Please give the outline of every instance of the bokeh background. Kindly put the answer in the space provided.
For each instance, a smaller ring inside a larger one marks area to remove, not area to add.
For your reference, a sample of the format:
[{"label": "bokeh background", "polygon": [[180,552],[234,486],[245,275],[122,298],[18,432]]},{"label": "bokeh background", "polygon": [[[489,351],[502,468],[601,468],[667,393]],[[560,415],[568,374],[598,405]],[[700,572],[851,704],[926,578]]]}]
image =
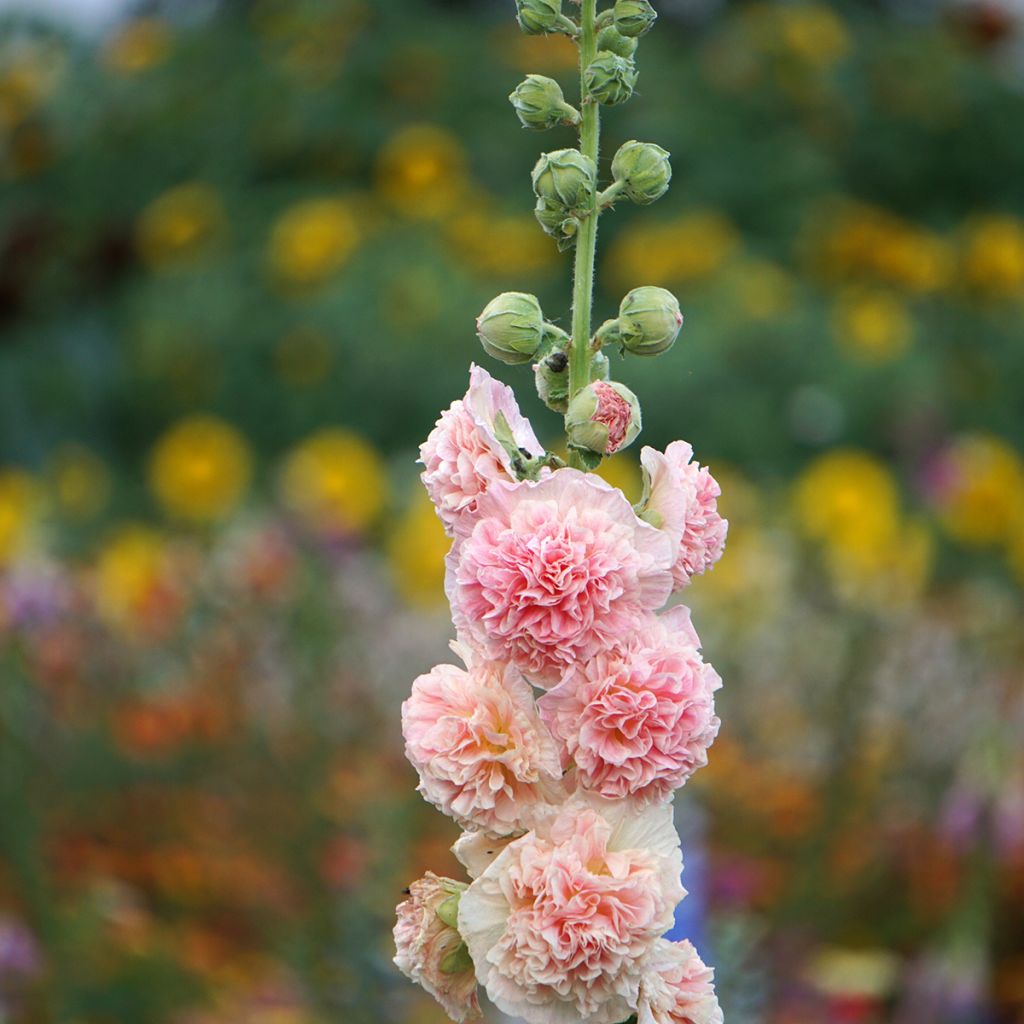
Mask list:
[{"label": "bokeh background", "polygon": [[[391,967],[390,927],[401,887],[427,869],[453,874],[453,826],[419,800],[401,751],[398,709],[413,677],[444,657],[450,629],[441,586],[445,539],[416,481],[415,447],[466,385],[475,314],[499,290],[535,291],[550,317],[569,307],[569,265],[531,220],[528,172],[541,149],[573,144],[567,131],[541,136],[520,130],[505,97],[528,70],[574,82],[571,45],[518,34],[511,3],[343,0],[89,4],[48,0],[0,16],[0,1022],[35,1024],[323,1024],[336,1021],[438,1024],[441,1012]],[[629,287],[656,282],[679,293],[688,323],[669,357],[614,365],[644,402],[647,444],[686,437],[722,483],[732,530],[724,561],[686,593],[710,658],[727,681],[718,703],[724,726],[707,767],[678,797],[690,892],[680,926],[716,965],[729,1024],[1022,1022],[1024,1005],[1024,13],[1007,0],[877,2],[662,0],[659,27],[642,43],[639,97],[606,117],[606,153],[630,137],[659,142],[674,152],[674,190],[653,209],[620,208],[602,221],[597,314],[604,319]],[[515,386],[541,437],[557,442],[559,421],[537,404],[528,372],[488,366]],[[606,465],[611,479],[637,495],[636,455],[632,451]]]}]

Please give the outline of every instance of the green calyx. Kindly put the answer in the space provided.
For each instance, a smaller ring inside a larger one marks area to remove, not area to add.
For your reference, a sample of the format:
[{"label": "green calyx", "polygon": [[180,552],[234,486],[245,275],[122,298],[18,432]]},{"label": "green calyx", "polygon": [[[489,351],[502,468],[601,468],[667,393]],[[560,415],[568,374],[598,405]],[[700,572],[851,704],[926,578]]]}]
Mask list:
[{"label": "green calyx", "polygon": [[[569,359],[563,347],[553,350],[534,366],[535,382],[539,396],[548,408],[564,414],[568,409],[570,385],[569,372]],[[603,353],[597,352],[591,361],[590,374],[591,380],[606,380],[610,371],[609,361]]]},{"label": "green calyx", "polygon": [[600,31],[597,37],[597,51],[607,51],[627,59],[632,59],[638,47],[638,40],[621,34],[613,25],[609,25]]},{"label": "green calyx", "polygon": [[600,51],[585,70],[583,78],[587,93],[596,101],[607,106],[614,106],[626,102],[633,94],[639,76],[634,62],[611,51]]},{"label": "green calyx", "polygon": [[563,20],[561,0],[517,0],[518,22],[523,31],[528,34],[544,34],[559,31]]},{"label": "green calyx", "polygon": [[477,333],[483,347],[489,355],[509,365],[528,363],[537,355],[544,341],[546,327],[540,305],[534,295],[510,292],[499,295],[488,304],[477,319]]},{"label": "green calyx", "polygon": [[617,151],[612,163],[612,172],[618,191],[639,205],[647,205],[662,197],[668,190],[672,176],[670,153],[656,144],[638,142],[634,140],[626,143]]},{"label": "green calyx", "polygon": [[578,222],[566,208],[559,203],[540,198],[537,202],[534,211],[536,219],[546,233],[555,239],[560,252],[566,251],[575,244],[578,226]]},{"label": "green calyx", "polygon": [[566,217],[573,210],[587,210],[591,207],[595,193],[597,176],[596,164],[577,149],[564,149],[541,155],[532,173],[532,183],[536,196],[551,205],[563,207]]},{"label": "green calyx", "polygon": [[647,0],[616,0],[613,12],[613,23],[618,32],[629,37],[637,38],[647,33],[653,26],[657,18],[657,13]]},{"label": "green calyx", "polygon": [[672,293],[660,287],[646,286],[631,290],[622,301],[618,320],[616,324],[616,338],[624,351],[643,356],[656,356],[670,349],[676,341],[684,321],[677,299]]},{"label": "green calyx", "polygon": [[461,942],[441,959],[439,966],[441,973],[451,975],[473,970],[474,966],[465,941]]},{"label": "green calyx", "polygon": [[623,384],[611,381],[594,381],[575,395],[570,401],[566,413],[565,422],[570,448],[602,456],[611,455],[625,448],[635,440],[641,429],[641,410],[635,394]]},{"label": "green calyx", "polygon": [[560,124],[575,125],[580,121],[579,112],[565,101],[563,91],[556,81],[546,76],[531,74],[513,91],[509,98],[523,127],[539,130],[550,129]]}]

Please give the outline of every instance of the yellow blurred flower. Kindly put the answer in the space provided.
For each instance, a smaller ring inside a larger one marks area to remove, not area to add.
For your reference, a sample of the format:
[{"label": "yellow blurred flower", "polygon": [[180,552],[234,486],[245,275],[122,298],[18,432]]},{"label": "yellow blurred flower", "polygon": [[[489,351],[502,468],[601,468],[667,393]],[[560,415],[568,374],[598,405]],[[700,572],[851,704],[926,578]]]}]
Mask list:
[{"label": "yellow blurred flower", "polygon": [[333,367],[334,354],[330,339],[325,331],[313,326],[306,325],[293,328],[280,339],[275,347],[273,356],[276,373],[287,384],[295,388],[309,388],[323,381]]},{"label": "yellow blurred flower", "polygon": [[469,184],[466,174],[464,153],[457,139],[441,127],[430,124],[414,124],[401,130],[389,140],[378,155],[375,173],[376,187],[382,198],[406,216],[429,219],[440,217],[450,212],[467,191]]},{"label": "yellow blurred flower", "polygon": [[485,198],[474,204],[463,203],[448,224],[448,233],[455,253],[466,266],[475,272],[497,276],[535,273],[553,264],[557,259],[557,249],[539,230],[533,215],[503,215],[495,213]]},{"label": "yellow blurred flower", "polygon": [[161,269],[189,262],[199,255],[220,232],[225,224],[224,210],[218,193],[209,185],[201,182],[190,182],[170,189],[156,198],[140,214],[136,227],[136,243],[142,259],[153,268]]},{"label": "yellow blurred flower", "polygon": [[903,519],[897,484],[887,466],[877,458],[863,451],[839,449],[815,459],[798,480],[794,492],[794,509],[798,526],[805,535],[822,543],[824,564],[838,596],[851,603],[870,607],[902,605],[918,597],[929,579],[934,549],[933,537],[924,522]]},{"label": "yellow blurred flower", "polygon": [[160,17],[139,17],[129,21],[119,28],[106,43],[102,53],[103,63],[113,71],[126,76],[140,74],[162,64],[167,58],[172,48],[173,34],[169,23]]},{"label": "yellow blurred flower", "polygon": [[0,128],[12,129],[23,122],[54,94],[59,85],[66,66],[66,53],[58,43],[26,42],[18,40],[0,52]]},{"label": "yellow blurred flower", "polygon": [[1008,298],[1024,296],[1024,220],[1008,215],[992,215],[975,219],[966,226],[962,262],[962,273],[967,286],[980,295],[992,298]]},{"label": "yellow blurred flower", "polygon": [[1018,525],[1024,518],[1024,462],[1018,452],[1003,439],[987,434],[972,434],[959,437],[944,454],[936,497],[941,524],[950,535],[962,542],[973,545],[986,546],[1010,541]]},{"label": "yellow blurred flower", "polygon": [[839,296],[833,309],[831,321],[833,332],[838,342],[855,360],[865,363],[878,364],[890,361],[901,355],[909,345],[913,332],[913,319],[905,303],[890,292],[870,289],[847,289]]},{"label": "yellow blurred flower", "polygon": [[388,553],[391,570],[400,594],[411,604],[426,606],[442,604],[445,599],[444,586],[445,558],[451,545],[431,502],[423,492],[418,490],[416,496],[398,522],[389,540]]},{"label": "yellow blurred flower", "polygon": [[904,524],[898,524],[892,532],[877,537],[874,543],[833,543],[825,548],[825,562],[838,595],[851,604],[868,607],[883,605],[889,607],[905,605],[919,597],[929,579],[934,555],[934,538],[924,522],[914,520]]},{"label": "yellow blurred flower", "polygon": [[108,538],[98,553],[94,567],[94,584],[97,609],[102,619],[110,625],[119,628],[132,628],[146,623],[161,604],[160,593],[171,586],[173,571],[164,538],[156,530],[137,524],[128,524],[117,529]]},{"label": "yellow blurred flower", "polygon": [[845,24],[830,7],[816,4],[799,3],[772,7],[778,19],[779,37],[786,52],[806,64],[821,69],[830,68],[846,55],[850,47],[850,39]]},{"label": "yellow blurred flower", "polygon": [[843,548],[849,552],[868,551],[895,536],[899,520],[899,496],[895,481],[884,463],[866,452],[850,449],[837,449],[820,456],[808,466],[797,480],[794,491],[794,510],[797,526],[806,536]]},{"label": "yellow blurred flower", "polygon": [[363,532],[373,524],[383,508],[387,494],[387,481],[380,458],[368,442],[355,433],[339,428],[328,428],[313,435],[303,442],[289,455],[284,463],[281,482],[284,501],[312,530],[329,535]]},{"label": "yellow blurred flower", "polygon": [[718,270],[733,253],[739,244],[738,232],[729,221],[715,211],[699,210],[659,225],[645,225],[626,228],[611,245],[607,258],[609,271],[620,286],[631,287],[640,282],[665,286],[707,276]]},{"label": "yellow blurred flower", "polygon": [[287,285],[306,286],[320,284],[333,274],[349,259],[359,242],[360,234],[356,216],[348,203],[338,197],[306,200],[295,204],[283,213],[273,227],[269,243],[268,258],[271,271],[278,280]]},{"label": "yellow blurred flower", "polygon": [[70,443],[59,448],[49,460],[48,473],[56,504],[63,513],[76,520],[91,520],[104,509],[110,497],[111,485],[110,471],[104,461],[91,450],[80,444]]},{"label": "yellow blurred flower", "polygon": [[827,204],[820,210],[811,227],[810,254],[813,267],[830,279],[884,283],[916,294],[933,292],[949,284],[953,275],[955,263],[953,249],[945,240],[882,209],[858,202],[844,200]]},{"label": "yellow blurred flower", "polygon": [[503,62],[524,74],[533,72],[550,74],[573,70],[578,66],[579,54],[576,45],[569,37],[560,34],[544,35],[526,35],[514,27],[504,27],[494,35],[495,47]]},{"label": "yellow blurred flower", "polygon": [[151,491],[166,511],[172,515],[196,523],[206,523],[222,518],[236,507],[248,487],[251,471],[251,456],[244,438],[230,425],[212,416],[196,415],[179,422],[159,439],[150,457],[148,475]]},{"label": "yellow blurred flower", "polygon": [[39,505],[40,489],[34,477],[19,468],[0,469],[0,567],[24,549],[30,539]]}]

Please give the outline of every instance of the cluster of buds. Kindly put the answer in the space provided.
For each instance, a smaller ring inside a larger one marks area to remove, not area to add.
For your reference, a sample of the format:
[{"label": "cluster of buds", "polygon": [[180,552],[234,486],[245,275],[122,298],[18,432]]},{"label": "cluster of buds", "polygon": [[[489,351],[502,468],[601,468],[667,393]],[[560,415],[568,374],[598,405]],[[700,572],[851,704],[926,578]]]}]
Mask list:
[{"label": "cluster of buds", "polygon": [[534,130],[577,128],[580,144],[542,154],[532,172],[536,219],[561,251],[576,248],[571,330],[547,320],[535,295],[507,291],[489,302],[476,320],[477,334],[486,354],[509,366],[531,365],[539,398],[564,418],[568,462],[543,448],[508,387],[474,366],[468,392],[443,413],[421,450],[422,480],[452,543],[444,582],[458,639],[452,646],[464,665],[440,665],[416,680],[402,713],[407,756],[420,777],[419,792],[466,830],[453,849],[471,881],[464,883],[431,875],[412,885],[398,912],[396,965],[437,999],[455,1022],[479,1018],[478,985],[502,1012],[538,1024],[582,1020],[603,1024],[639,1019],[644,1024],[723,1024],[710,971],[690,944],[663,939],[682,896],[680,843],[672,822],[671,795],[704,763],[719,726],[713,699],[721,680],[704,658],[687,608],[665,602],[716,563],[724,548],[728,523],[717,513],[718,484],[684,441],[640,451],[645,493],[637,505],[588,471],[636,441],[643,421],[637,395],[613,377],[608,353],[650,357],[672,349],[684,323],[678,300],[661,287],[636,287],[621,300],[618,316],[591,330],[597,220],[623,199],[644,207],[665,195],[673,175],[668,151],[653,143],[629,141],[614,156],[609,184],[599,182],[598,144],[601,110],[628,101],[636,87],[638,42],[657,20],[649,0],[616,0],[599,13],[599,0],[573,0],[577,19],[563,11],[563,0],[516,0],[519,24],[526,34],[564,33],[580,48],[580,104],[574,108],[555,79],[531,73],[509,97],[521,125]]}]

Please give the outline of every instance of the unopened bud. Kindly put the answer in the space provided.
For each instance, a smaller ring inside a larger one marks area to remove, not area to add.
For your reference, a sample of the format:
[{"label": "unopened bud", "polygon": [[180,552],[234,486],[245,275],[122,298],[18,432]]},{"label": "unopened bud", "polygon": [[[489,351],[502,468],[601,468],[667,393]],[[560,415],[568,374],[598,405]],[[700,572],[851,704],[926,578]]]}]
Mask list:
[{"label": "unopened bud", "polygon": [[533,359],[541,347],[544,337],[545,325],[540,305],[536,297],[528,294],[511,292],[499,295],[488,304],[477,319],[477,333],[485,351],[491,356],[511,365],[526,363]]},{"label": "unopened bud", "polygon": [[536,218],[546,233],[555,239],[558,245],[559,251],[566,251],[574,244],[578,225],[576,221],[561,204],[540,198],[537,202],[534,212]]},{"label": "unopened bud", "polygon": [[629,60],[634,56],[638,47],[638,40],[622,34],[612,25],[610,25],[600,31],[597,38],[597,50],[611,52]]},{"label": "unopened bud", "polygon": [[551,353],[534,366],[535,381],[538,395],[547,407],[557,412],[565,413],[568,405],[569,379],[569,361],[565,352],[556,351]]},{"label": "unopened bud", "polygon": [[552,128],[560,124],[577,124],[580,119],[579,113],[565,101],[563,92],[559,84],[551,78],[531,73],[516,89],[509,98],[520,120],[524,127],[541,130]]},{"label": "unopened bud", "polygon": [[538,198],[546,200],[548,204],[561,206],[567,215],[573,209],[587,209],[592,205],[596,186],[597,172],[595,162],[576,149],[564,149],[542,155],[534,168],[532,175],[533,188]]},{"label": "unopened bud", "polygon": [[677,300],[672,293],[660,287],[644,286],[630,291],[621,303],[618,324],[618,338],[624,349],[636,355],[653,356],[665,352],[675,343],[683,324],[683,317]]},{"label": "unopened bud", "polygon": [[637,38],[645,34],[651,29],[657,18],[657,13],[647,0],[616,0],[613,12],[614,26],[622,35]]},{"label": "unopened bud", "polygon": [[661,147],[655,144],[630,141],[621,146],[612,161],[612,174],[626,196],[638,205],[647,205],[662,197],[668,190],[672,175],[670,154]]},{"label": "unopened bud", "polygon": [[639,75],[633,61],[610,51],[603,51],[598,53],[594,60],[589,64],[584,73],[584,84],[589,95],[602,104],[612,106],[624,103],[632,96]]},{"label": "unopened bud", "polygon": [[601,455],[610,455],[628,446],[639,434],[641,427],[641,413],[637,397],[621,383],[608,381],[595,381],[579,392],[570,402],[566,415],[566,428],[570,446]]},{"label": "unopened bud", "polygon": [[517,0],[518,22],[523,31],[528,34],[544,34],[556,31],[561,21],[562,7],[561,0]]}]

